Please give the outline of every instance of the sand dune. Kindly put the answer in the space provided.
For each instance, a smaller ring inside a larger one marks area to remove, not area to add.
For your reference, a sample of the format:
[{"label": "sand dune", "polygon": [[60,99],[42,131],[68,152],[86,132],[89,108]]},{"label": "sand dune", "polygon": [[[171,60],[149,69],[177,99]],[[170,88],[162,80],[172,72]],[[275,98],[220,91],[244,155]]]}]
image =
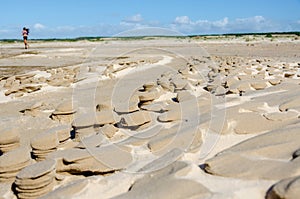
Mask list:
[{"label": "sand dune", "polygon": [[0,195],[4,198],[195,198],[297,198],[300,194],[299,186],[300,164],[299,122],[300,114],[299,88],[300,80],[300,44],[298,40],[279,39],[275,41],[261,39],[251,42],[240,39],[218,39],[206,41],[197,39],[156,38],[141,40],[123,40],[111,39],[101,42],[82,41],[70,43],[66,42],[32,43],[27,51],[21,49],[18,44],[1,44],[0,69]]}]

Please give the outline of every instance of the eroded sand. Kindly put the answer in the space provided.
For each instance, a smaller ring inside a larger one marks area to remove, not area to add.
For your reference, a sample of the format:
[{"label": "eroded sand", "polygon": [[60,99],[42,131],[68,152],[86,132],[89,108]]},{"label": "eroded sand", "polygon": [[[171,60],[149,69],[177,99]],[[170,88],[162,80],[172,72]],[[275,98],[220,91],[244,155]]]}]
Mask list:
[{"label": "eroded sand", "polygon": [[0,65],[0,152],[0,195],[4,198],[150,198],[296,198],[300,193],[299,185],[300,165],[300,138],[299,129],[300,103],[299,99],[300,87],[300,41],[289,38],[272,41],[262,38],[248,42],[241,39],[221,39],[210,40],[157,38],[141,40],[108,40],[100,42],[33,42],[30,49],[26,50],[21,49],[20,44],[1,44]]}]

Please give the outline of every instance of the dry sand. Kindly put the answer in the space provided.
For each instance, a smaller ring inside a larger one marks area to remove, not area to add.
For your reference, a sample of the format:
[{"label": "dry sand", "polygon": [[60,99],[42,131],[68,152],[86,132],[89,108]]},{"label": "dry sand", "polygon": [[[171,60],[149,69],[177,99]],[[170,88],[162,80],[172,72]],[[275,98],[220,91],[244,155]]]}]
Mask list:
[{"label": "dry sand", "polygon": [[270,198],[297,198],[300,194],[299,182],[300,170],[300,135],[299,131],[300,103],[300,41],[294,36],[288,36],[272,39],[248,36],[235,38],[195,38],[191,39],[175,38],[146,38],[142,40],[131,40],[109,39],[99,42],[80,41],[76,42],[32,42],[29,50],[22,49],[20,43],[0,43],[0,69],[0,198],[187,198]]}]

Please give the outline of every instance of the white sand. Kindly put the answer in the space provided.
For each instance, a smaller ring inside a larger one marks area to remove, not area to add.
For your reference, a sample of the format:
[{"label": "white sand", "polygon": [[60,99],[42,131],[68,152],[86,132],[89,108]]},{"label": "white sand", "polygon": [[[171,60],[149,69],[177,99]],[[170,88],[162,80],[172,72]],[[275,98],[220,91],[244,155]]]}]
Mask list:
[{"label": "white sand", "polygon": [[[128,84],[117,87],[123,89],[116,97],[129,93],[141,87],[145,80],[158,79],[157,74],[162,73],[161,67],[170,67],[177,61],[174,57],[161,54],[157,62],[158,55],[147,55],[147,59],[156,61],[146,63],[142,63],[122,68],[123,66],[114,58],[136,49],[141,45],[160,48],[164,47],[170,51],[180,51],[187,60],[196,52],[189,51],[190,45],[199,44],[199,48],[206,47],[214,56],[233,57],[241,56],[248,57],[250,52],[248,48],[254,48],[252,58],[248,58],[249,62],[255,60],[257,56],[261,57],[260,49],[260,45],[270,45],[269,49],[274,50],[273,42],[259,37],[254,41],[246,43],[245,38],[226,39],[201,41],[195,40],[160,39],[156,40],[130,42],[122,41],[109,41],[97,44],[84,42],[79,42],[70,47],[70,43],[55,43],[57,50],[45,48],[46,44],[32,44],[40,47],[37,54],[20,54],[11,58],[20,62],[26,59],[39,63],[40,58],[63,58],[63,65],[80,68],[80,72],[77,77],[78,82],[72,82],[69,88],[51,86],[46,83],[42,84],[41,90],[31,93],[25,93],[23,97],[4,96],[6,89],[0,88],[0,108],[3,113],[10,103],[14,102],[22,108],[33,100],[49,102],[51,108],[55,107],[65,98],[73,97],[83,103],[89,104],[94,109],[94,99],[86,99],[90,96],[83,95],[93,94],[99,83],[105,80],[110,80],[111,76],[103,74],[113,59],[116,71],[111,74],[115,80],[120,80],[121,84],[128,78],[143,76],[148,78],[136,78],[136,83],[141,85]],[[192,180],[200,183],[211,191],[213,199],[265,198],[267,190],[279,180],[242,180],[238,178],[224,177],[206,173],[200,168],[206,161],[222,151],[251,138],[258,136],[257,134],[241,135],[233,133],[237,121],[229,120],[228,128],[232,129],[232,133],[224,135],[211,132],[202,132],[202,144],[200,150],[191,152],[185,152],[180,160],[190,164],[191,170],[188,174],[176,177]],[[127,192],[130,186],[145,175],[136,171],[160,157],[153,155],[147,145],[137,146],[127,144],[132,149],[131,153],[133,160],[130,165],[122,171],[104,175],[96,175],[89,177],[69,174],[64,177],[67,178],[58,184],[56,188],[60,187],[76,179],[84,179],[88,180],[88,186],[77,195],[72,196],[72,198],[110,198]],[[226,99],[218,98],[213,106],[213,111],[240,106],[237,113],[246,113],[250,111],[242,107],[258,97],[281,95],[287,90],[279,90],[271,92],[257,92],[253,89],[251,95],[240,96],[236,95],[227,95]],[[26,115],[21,115],[17,106],[13,111],[17,114],[9,117],[9,121],[15,121],[23,130],[20,139],[30,140],[37,132],[30,134],[26,130],[35,131],[35,126],[27,127],[26,122],[31,120],[36,124],[43,120]],[[106,144],[120,143],[132,135],[138,136],[140,132],[122,129],[110,140],[102,141]],[[267,102],[256,109],[265,113],[279,113],[278,106],[270,106]],[[153,113],[151,126],[160,125],[166,129],[176,124],[176,122],[160,123],[156,119],[161,113]],[[176,93],[167,91],[162,95],[153,101],[159,103],[165,103],[172,98],[176,97]],[[291,44],[289,39],[277,40],[277,45],[286,45],[288,52],[281,51],[288,54],[294,49],[288,45],[299,45],[299,40]],[[190,86],[191,93],[198,97],[208,93],[201,88]],[[35,78],[50,78],[51,73],[35,70],[28,74],[36,74]],[[15,198],[10,190],[5,190],[3,198]],[[258,74],[257,68],[262,66],[257,64],[251,67],[252,75]],[[290,81],[294,83],[299,79],[300,69],[298,68],[296,74]],[[135,57],[134,52],[126,61],[130,62],[135,58],[143,58],[140,54]],[[89,107],[80,107],[83,113],[90,113]],[[292,60],[289,63],[291,67],[296,67],[300,64]],[[276,61],[274,66],[281,66],[288,62]],[[7,44],[6,48],[15,48],[17,44]],[[3,64],[10,62],[9,58],[3,58]],[[57,64],[44,61],[47,66]],[[266,75],[264,79],[273,79],[274,77]],[[74,95],[63,94],[67,90]],[[265,71],[268,67],[262,67],[261,70]],[[49,121],[49,115],[44,119]],[[193,119],[189,124],[194,125]],[[50,114],[51,109],[45,111]],[[239,73],[240,76],[247,73]],[[269,83],[267,87],[273,86]],[[267,57],[269,52],[265,52]],[[49,95],[53,98],[48,99]],[[4,187],[8,186],[1,183]]]}]

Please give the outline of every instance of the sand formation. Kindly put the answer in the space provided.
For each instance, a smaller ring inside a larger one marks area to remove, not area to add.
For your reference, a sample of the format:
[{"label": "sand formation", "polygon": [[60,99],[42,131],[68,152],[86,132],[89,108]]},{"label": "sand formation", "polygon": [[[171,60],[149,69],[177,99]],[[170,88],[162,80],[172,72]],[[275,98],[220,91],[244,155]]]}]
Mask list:
[{"label": "sand formation", "polygon": [[[300,61],[284,61],[269,57],[256,57],[225,55],[191,55],[189,50],[184,51],[185,59],[175,53],[163,55],[161,50],[155,51],[151,49],[119,57],[108,63],[95,55],[90,63],[81,63],[76,65],[1,77],[0,85],[3,99],[10,99],[0,104],[2,114],[0,134],[0,182],[2,186],[0,193],[4,198],[70,198],[74,197],[87,198],[99,197],[104,198],[264,198],[270,199],[285,198],[297,198],[300,194],[299,188],[300,162],[299,127],[300,105],[299,97],[300,71]],[[189,43],[182,44],[169,40],[163,44],[170,48],[192,48]],[[144,45],[162,45],[161,42],[149,44],[145,41]],[[109,51],[110,45],[98,47]]]},{"label": "sand formation", "polygon": [[55,173],[56,163],[53,159],[49,159],[44,161],[33,164],[21,170],[16,177],[15,184],[15,190],[17,194],[18,198],[35,198],[39,197],[52,190],[54,186],[55,182]]},{"label": "sand formation", "polygon": [[0,147],[0,151],[2,154],[6,152],[10,151],[19,147],[20,145],[20,135],[17,129],[11,128],[5,128],[1,130]]}]

